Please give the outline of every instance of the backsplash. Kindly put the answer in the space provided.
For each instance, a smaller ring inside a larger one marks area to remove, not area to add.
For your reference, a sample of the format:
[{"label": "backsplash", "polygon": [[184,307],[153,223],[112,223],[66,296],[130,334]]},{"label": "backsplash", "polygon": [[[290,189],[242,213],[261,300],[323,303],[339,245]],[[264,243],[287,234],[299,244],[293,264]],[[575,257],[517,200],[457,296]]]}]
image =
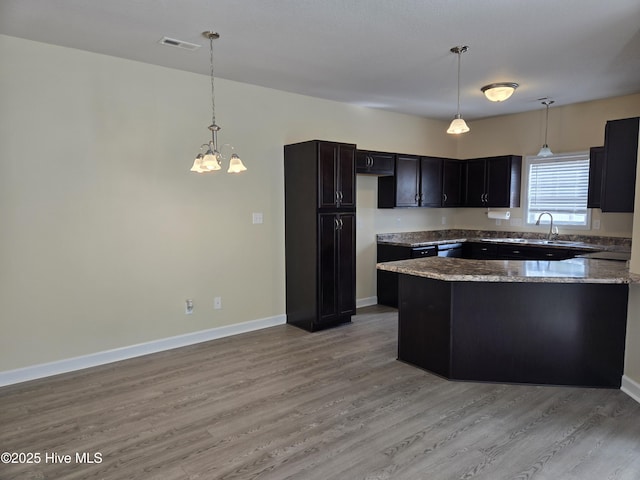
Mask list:
[{"label": "backsplash", "polygon": [[[546,238],[546,234],[530,232],[517,232],[482,230],[448,229],[450,230],[441,230],[408,232],[376,234],[377,242],[386,243],[407,243],[436,242],[440,240],[444,240],[451,241],[478,238],[509,238],[542,239]],[[556,238],[559,240],[588,243],[598,245],[631,248],[631,238],[617,237],[587,236],[589,235],[569,235],[561,234]]]}]

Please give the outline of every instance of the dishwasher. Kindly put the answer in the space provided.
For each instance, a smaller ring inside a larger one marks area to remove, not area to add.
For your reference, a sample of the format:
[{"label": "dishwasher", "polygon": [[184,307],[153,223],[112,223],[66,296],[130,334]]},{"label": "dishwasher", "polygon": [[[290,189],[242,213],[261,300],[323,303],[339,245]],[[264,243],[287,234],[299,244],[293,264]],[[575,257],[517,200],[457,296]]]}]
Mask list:
[{"label": "dishwasher", "polygon": [[437,256],[442,257],[449,257],[462,258],[462,243],[452,243],[450,244],[442,244],[437,246]]}]

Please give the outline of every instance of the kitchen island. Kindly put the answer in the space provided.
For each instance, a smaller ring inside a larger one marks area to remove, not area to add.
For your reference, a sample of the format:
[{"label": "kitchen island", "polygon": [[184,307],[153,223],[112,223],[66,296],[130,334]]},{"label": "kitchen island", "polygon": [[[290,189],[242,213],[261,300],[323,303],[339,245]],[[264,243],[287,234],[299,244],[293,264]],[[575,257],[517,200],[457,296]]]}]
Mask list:
[{"label": "kitchen island", "polygon": [[620,387],[623,371],[629,283],[637,283],[640,279],[629,273],[626,262],[580,258],[558,261],[479,260],[443,257],[430,257],[377,264],[378,270],[399,273],[399,320],[398,359],[447,378],[457,380],[612,387]]}]

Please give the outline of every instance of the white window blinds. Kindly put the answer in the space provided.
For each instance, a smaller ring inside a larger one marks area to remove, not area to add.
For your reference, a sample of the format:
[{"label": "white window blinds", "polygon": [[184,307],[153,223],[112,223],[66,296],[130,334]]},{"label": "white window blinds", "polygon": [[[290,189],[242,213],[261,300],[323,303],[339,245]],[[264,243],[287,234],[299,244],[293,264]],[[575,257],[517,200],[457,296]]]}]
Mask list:
[{"label": "white window blinds", "polygon": [[569,225],[587,225],[588,219],[587,203],[589,168],[589,158],[587,153],[574,155],[560,155],[544,158],[533,158],[529,160],[528,183],[528,196],[527,223],[534,223],[542,212],[548,211],[553,214],[554,223]]}]

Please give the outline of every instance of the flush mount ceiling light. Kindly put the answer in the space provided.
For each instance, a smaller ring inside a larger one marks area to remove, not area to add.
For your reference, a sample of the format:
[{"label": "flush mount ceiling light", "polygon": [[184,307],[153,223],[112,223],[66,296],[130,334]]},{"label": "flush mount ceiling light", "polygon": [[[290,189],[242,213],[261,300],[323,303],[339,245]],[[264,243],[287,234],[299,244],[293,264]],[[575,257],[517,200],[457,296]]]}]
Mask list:
[{"label": "flush mount ceiling light", "polygon": [[548,157],[553,155],[553,153],[550,149],[547,143],[548,123],[549,106],[555,102],[547,98],[543,98],[545,99],[540,99],[542,104],[546,106],[545,132],[544,143],[537,155],[537,156],[542,157]]},{"label": "flush mount ceiling light", "polygon": [[[211,89],[212,123],[208,128],[211,132],[212,138],[208,143],[204,144],[200,147],[200,152],[196,157],[193,165],[190,170],[197,173],[210,173],[221,169],[222,161],[227,159],[221,152],[222,148],[227,147],[234,149],[230,144],[224,144],[220,150],[218,148],[217,132],[222,128],[216,124],[215,113],[214,67],[213,60],[213,40],[219,38],[219,34],[211,31],[206,31],[201,34],[210,41],[210,69]],[[247,170],[238,155],[232,153],[229,159],[228,173],[238,173]]]},{"label": "flush mount ceiling light", "polygon": [[447,131],[448,134],[460,134],[468,132],[470,130],[460,113],[460,71],[461,57],[462,53],[467,52],[469,47],[467,46],[455,46],[450,49],[451,52],[458,55],[457,96],[457,112]]},{"label": "flush mount ceiling light", "polygon": [[499,83],[495,83],[483,86],[481,89],[487,99],[494,102],[501,102],[506,100],[511,97],[514,92],[519,85],[518,83],[510,82],[501,82]]}]

